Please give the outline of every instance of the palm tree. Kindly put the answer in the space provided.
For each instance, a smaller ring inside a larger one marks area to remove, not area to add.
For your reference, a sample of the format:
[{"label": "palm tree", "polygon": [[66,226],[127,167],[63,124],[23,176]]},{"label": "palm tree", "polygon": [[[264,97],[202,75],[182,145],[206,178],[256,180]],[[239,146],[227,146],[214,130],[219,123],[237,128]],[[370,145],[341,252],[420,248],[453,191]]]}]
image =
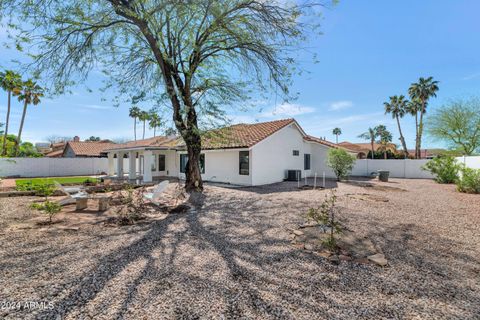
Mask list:
[{"label": "palm tree", "polygon": [[156,135],[156,129],[160,127],[162,124],[162,122],[160,117],[153,109],[151,112],[150,110],[149,121],[149,127],[154,130],[154,138]]},{"label": "palm tree", "polygon": [[411,100],[415,100],[419,102],[420,108],[418,111],[420,114],[418,125],[418,129],[416,138],[415,155],[416,159],[420,158],[421,141],[423,132],[423,116],[426,112],[428,101],[431,97],[436,97],[436,93],[439,89],[438,84],[439,82],[433,80],[433,77],[423,78],[421,77],[417,83],[412,83],[408,91],[410,96]]},{"label": "palm tree", "polygon": [[391,113],[393,119],[396,119],[399,131],[400,136],[400,140],[403,148],[405,157],[408,157],[408,151],[404,137],[401,128],[400,121],[399,119],[403,117],[407,112],[407,106],[409,103],[403,95],[398,96],[394,95],[396,96],[391,96],[389,102],[384,102],[385,110],[385,114]]},{"label": "palm tree", "polygon": [[332,132],[334,136],[335,135],[336,137],[336,142],[338,145],[338,136],[342,134],[342,132],[340,128],[336,127],[337,128],[334,128]]},{"label": "palm tree", "polygon": [[134,120],[134,138],[135,142],[137,140],[136,131],[137,118],[139,117],[141,110],[136,106],[132,106],[129,110],[129,117],[133,118]]},{"label": "palm tree", "polygon": [[380,146],[380,150],[384,152],[384,159],[387,159],[387,153],[388,147],[392,140],[392,134],[385,128],[387,127],[383,125],[379,125],[374,128],[376,135],[379,139],[377,142]]},{"label": "palm tree", "polygon": [[147,122],[150,118],[150,114],[146,111],[140,111],[139,117],[138,115],[139,120],[143,122],[143,130],[142,139],[146,139],[145,138],[146,120]]},{"label": "palm tree", "polygon": [[371,146],[371,158],[374,159],[374,146],[375,140],[377,136],[377,133],[375,129],[370,127],[367,131],[359,135],[358,137],[366,140],[370,140]]},{"label": "palm tree", "polygon": [[2,153],[0,154],[5,157],[7,150],[6,145],[7,141],[7,137],[8,133],[11,108],[11,100],[12,92],[17,92],[21,85],[21,76],[17,73],[11,70],[7,70],[4,72],[0,72],[0,86],[3,90],[7,91],[8,97],[7,112],[6,116],[5,129],[3,133]]},{"label": "palm tree", "polygon": [[21,120],[18,135],[15,144],[15,151],[14,155],[17,156],[23,128],[28,104],[38,105],[40,102],[40,98],[43,97],[43,89],[35,82],[31,79],[29,79],[23,83],[21,90],[18,93],[18,100],[24,102],[24,106]]}]

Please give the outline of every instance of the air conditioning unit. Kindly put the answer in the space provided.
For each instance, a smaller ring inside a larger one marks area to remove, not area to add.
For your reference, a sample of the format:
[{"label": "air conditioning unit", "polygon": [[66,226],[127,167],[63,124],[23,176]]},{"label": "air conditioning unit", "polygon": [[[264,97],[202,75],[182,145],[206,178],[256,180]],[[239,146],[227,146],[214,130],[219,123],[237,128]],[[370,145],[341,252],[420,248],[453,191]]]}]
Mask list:
[{"label": "air conditioning unit", "polygon": [[301,170],[286,170],[286,176],[285,180],[290,181],[297,181],[301,180]]}]

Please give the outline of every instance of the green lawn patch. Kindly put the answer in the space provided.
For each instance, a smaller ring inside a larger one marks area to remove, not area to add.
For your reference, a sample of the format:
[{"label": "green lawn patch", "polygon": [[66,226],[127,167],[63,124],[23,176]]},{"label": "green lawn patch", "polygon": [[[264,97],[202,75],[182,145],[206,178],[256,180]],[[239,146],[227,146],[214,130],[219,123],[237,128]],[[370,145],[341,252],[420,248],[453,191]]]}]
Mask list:
[{"label": "green lawn patch", "polygon": [[86,182],[98,182],[99,179],[86,176],[80,176],[76,177],[62,177],[40,178],[34,178],[16,179],[15,184],[16,182],[16,189],[20,191],[26,191],[35,190],[35,187],[41,185],[53,185],[55,181],[63,185],[70,185],[83,184]]}]

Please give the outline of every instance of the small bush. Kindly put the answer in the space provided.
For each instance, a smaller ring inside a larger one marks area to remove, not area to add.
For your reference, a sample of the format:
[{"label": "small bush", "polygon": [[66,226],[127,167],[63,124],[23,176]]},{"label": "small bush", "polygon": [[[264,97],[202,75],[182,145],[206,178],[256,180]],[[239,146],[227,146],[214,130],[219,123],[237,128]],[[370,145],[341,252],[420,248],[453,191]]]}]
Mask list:
[{"label": "small bush", "polygon": [[329,150],[327,160],[327,164],[334,172],[339,182],[342,179],[347,178],[353,168],[356,158],[343,149],[335,149],[333,148]]},{"label": "small bush", "polygon": [[52,202],[47,200],[43,203],[39,204],[40,203],[33,203],[29,206],[33,209],[39,210],[49,216],[49,223],[53,222],[52,221],[52,217],[56,214],[61,211],[61,205],[55,202]]},{"label": "small bush", "polygon": [[480,194],[480,169],[475,169],[464,167],[466,168],[462,168],[460,176],[456,181],[457,189],[458,191],[466,193],[471,193]]},{"label": "small bush", "polygon": [[328,248],[332,252],[338,249],[337,243],[334,235],[343,231],[340,224],[336,219],[336,209],[335,204],[337,198],[334,191],[332,191],[331,195],[325,195],[325,199],[323,203],[317,208],[310,208],[307,213],[307,218],[316,222],[317,224],[329,227],[330,229],[329,236],[323,241],[323,245]]},{"label": "small bush", "polygon": [[448,156],[444,157],[438,157],[431,160],[424,165],[421,169],[431,172],[435,177],[435,181],[439,183],[446,184],[454,183],[458,178],[458,174],[461,168],[461,166],[454,157]]}]

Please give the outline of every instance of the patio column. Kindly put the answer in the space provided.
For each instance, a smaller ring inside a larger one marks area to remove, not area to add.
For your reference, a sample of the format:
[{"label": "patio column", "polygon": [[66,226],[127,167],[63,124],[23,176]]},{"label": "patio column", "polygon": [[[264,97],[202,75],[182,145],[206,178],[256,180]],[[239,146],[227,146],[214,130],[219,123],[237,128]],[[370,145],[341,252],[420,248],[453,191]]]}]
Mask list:
[{"label": "patio column", "polygon": [[152,182],[152,173],[153,155],[152,151],[145,151],[144,154],[144,168],[143,181],[146,182]]},{"label": "patio column", "polygon": [[136,152],[132,151],[130,151],[129,154],[129,179],[134,180],[137,178],[136,171]]},{"label": "patio column", "polygon": [[118,152],[117,155],[117,177],[119,178],[123,178],[124,171],[123,168],[123,157],[124,153],[120,152]]},{"label": "patio column", "polygon": [[114,153],[110,152],[108,154],[108,176],[113,176],[115,174],[114,161]]}]

